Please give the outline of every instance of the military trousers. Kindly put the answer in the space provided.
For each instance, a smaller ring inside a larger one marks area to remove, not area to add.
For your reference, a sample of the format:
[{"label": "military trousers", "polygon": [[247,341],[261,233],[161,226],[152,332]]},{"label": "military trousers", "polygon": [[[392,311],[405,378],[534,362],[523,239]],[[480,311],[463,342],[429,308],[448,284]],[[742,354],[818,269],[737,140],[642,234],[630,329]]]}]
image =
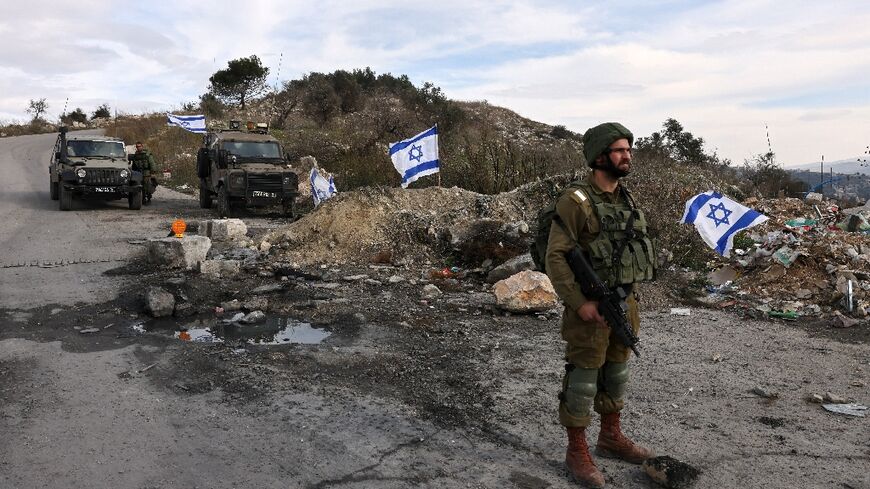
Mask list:
[{"label": "military trousers", "polygon": [[[632,351],[620,342],[612,332],[611,328],[584,321],[578,316],[577,311],[565,308],[562,324],[562,336],[566,343],[565,359],[566,363],[566,372],[563,382],[563,389],[560,394],[559,417],[562,425],[572,427],[585,427],[591,423],[591,407],[600,414],[607,414],[619,412],[624,408],[624,393],[628,380],[628,361]],[[627,316],[634,332],[638,334],[640,323],[638,305],[634,294],[630,294],[626,301],[628,308]]]}]

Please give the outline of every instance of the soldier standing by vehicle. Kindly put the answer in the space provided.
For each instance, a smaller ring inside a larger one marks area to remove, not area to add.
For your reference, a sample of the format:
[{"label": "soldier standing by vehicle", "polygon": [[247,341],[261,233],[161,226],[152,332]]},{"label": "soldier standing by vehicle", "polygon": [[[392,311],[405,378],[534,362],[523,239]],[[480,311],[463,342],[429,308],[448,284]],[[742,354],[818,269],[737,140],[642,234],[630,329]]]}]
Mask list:
[{"label": "soldier standing by vehicle", "polygon": [[152,172],[156,170],[156,164],[153,156],[149,150],[145,149],[141,141],[135,142],[136,152],[129,157],[134,171],[139,171],[142,173],[143,197],[143,203],[147,205],[151,201],[153,193],[157,185],[156,179],[152,177]]},{"label": "soldier standing by vehicle", "polygon": [[620,180],[631,172],[633,134],[619,123],[604,123],[588,130],[584,135],[584,155],[592,170],[587,179],[573,183],[557,200],[546,252],[546,270],[559,297],[565,304],[561,332],[566,344],[566,371],[560,396],[559,417],[568,434],[566,465],[571,474],[582,483],[592,487],[603,487],[605,480],[590,456],[586,438],[586,429],[591,423],[591,408],[601,415],[601,427],[595,452],[601,456],[618,458],[637,464],[654,454],[651,450],[634,443],[621,432],[620,413],[624,405],[624,394],[629,376],[628,359],[632,351],[614,337],[610,327],[599,312],[598,301],[585,297],[565,256],[578,245],[599,277],[611,288],[622,286],[627,292],[628,320],[636,335],[640,320],[634,286],[639,282],[653,279],[655,272],[655,250],[647,234],[647,221]]}]

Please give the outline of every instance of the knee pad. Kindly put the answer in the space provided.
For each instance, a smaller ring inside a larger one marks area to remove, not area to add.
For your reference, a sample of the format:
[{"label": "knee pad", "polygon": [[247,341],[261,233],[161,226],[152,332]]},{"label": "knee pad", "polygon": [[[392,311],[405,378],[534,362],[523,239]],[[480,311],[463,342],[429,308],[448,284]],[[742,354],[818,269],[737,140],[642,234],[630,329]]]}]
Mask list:
[{"label": "knee pad", "polygon": [[615,400],[622,400],[624,396],[629,377],[629,368],[627,362],[618,363],[616,362],[608,362],[601,368],[601,377],[600,381],[602,389]]},{"label": "knee pad", "polygon": [[597,391],[597,387],[598,369],[573,368],[566,372],[563,395],[563,403],[567,409],[573,416],[582,417],[590,415],[593,401]]}]

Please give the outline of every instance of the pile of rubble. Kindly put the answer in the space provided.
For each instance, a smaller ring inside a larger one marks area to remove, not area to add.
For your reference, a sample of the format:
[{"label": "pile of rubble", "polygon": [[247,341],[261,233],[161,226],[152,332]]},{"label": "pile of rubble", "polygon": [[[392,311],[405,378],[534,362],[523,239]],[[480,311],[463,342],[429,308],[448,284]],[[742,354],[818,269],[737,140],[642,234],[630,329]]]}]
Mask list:
[{"label": "pile of rubble", "polygon": [[809,194],[805,200],[786,198],[759,200],[752,197],[743,202],[770,217],[766,223],[743,233],[736,238],[732,257],[717,259],[708,278],[706,302],[723,307],[742,305],[764,314],[785,319],[796,319],[800,316],[835,317],[838,326],[851,326],[867,316],[870,309],[870,206],[842,210],[833,202],[823,200],[819,194]]}]

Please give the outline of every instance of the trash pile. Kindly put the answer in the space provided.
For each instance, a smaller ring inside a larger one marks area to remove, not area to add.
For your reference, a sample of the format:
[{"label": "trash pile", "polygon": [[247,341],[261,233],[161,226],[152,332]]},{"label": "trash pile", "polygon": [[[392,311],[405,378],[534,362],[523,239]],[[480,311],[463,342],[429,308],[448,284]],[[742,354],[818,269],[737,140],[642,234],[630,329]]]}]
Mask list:
[{"label": "trash pile", "polygon": [[743,202],[770,217],[769,221],[736,237],[732,257],[718,259],[708,276],[707,297],[702,301],[721,307],[744,306],[756,313],[787,320],[795,320],[802,316],[833,317],[835,326],[846,327],[853,326],[869,315],[870,307],[870,206],[843,210],[832,201],[825,201],[811,194],[809,199],[784,198],[759,200],[752,197]]}]

